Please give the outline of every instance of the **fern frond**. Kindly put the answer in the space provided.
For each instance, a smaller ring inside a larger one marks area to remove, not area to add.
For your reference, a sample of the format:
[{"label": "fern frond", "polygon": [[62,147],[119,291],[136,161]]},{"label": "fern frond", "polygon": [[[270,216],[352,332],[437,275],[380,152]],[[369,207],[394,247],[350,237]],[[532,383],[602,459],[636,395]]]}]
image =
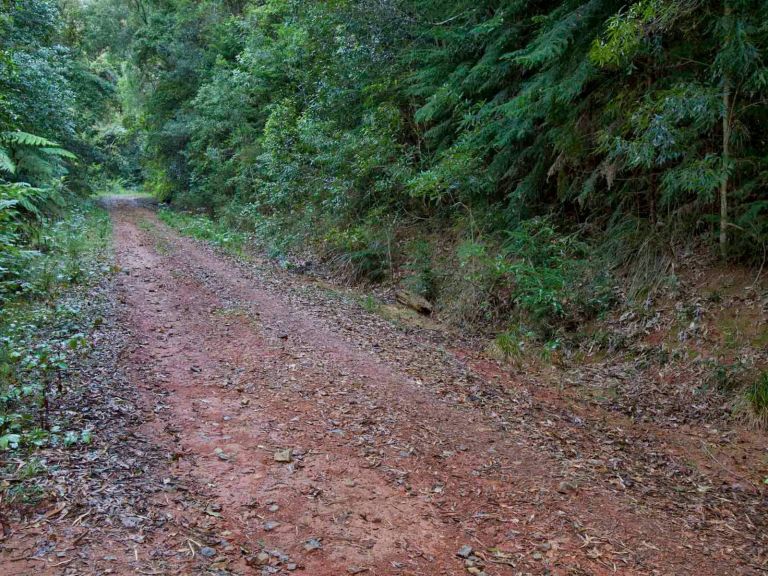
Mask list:
[{"label": "fern frond", "polygon": [[22,210],[35,219],[39,219],[45,211],[52,209],[55,206],[61,205],[62,200],[60,194],[55,190],[51,188],[40,188],[31,186],[26,183],[11,183],[0,185],[0,202],[3,208],[17,208]]},{"label": "fern frond", "polygon": [[10,157],[8,153],[4,148],[0,147],[0,171],[6,172],[14,174],[16,170],[16,165]]},{"label": "fern frond", "polygon": [[44,147],[37,150],[40,152],[48,155],[61,157],[74,160],[78,157],[73,153],[65,149],[58,147]]},{"label": "fern frond", "polygon": [[18,201],[15,199],[0,199],[0,212],[7,211],[12,208],[18,205]]},{"label": "fern frond", "polygon": [[57,148],[58,144],[57,143],[36,135],[20,131],[7,131],[0,134],[0,140],[13,144],[34,147],[44,147]]}]

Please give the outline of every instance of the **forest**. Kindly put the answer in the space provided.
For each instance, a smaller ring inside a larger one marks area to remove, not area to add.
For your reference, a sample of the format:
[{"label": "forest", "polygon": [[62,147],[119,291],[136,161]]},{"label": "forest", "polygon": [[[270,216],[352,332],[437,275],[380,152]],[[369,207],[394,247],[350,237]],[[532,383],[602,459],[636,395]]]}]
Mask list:
[{"label": "forest", "polygon": [[[43,468],[38,460],[3,460],[40,449],[88,449],[98,428],[73,418],[83,397],[65,391],[91,356],[103,354],[92,335],[107,328],[115,295],[127,269],[126,225],[151,236],[162,259],[175,243],[157,230],[174,230],[245,262],[266,260],[284,279],[298,275],[354,291],[357,309],[411,330],[438,323],[462,349],[473,347],[504,370],[536,376],[561,391],[574,381],[581,395],[592,378],[615,382],[590,393],[587,404],[667,428],[713,422],[762,434],[768,425],[768,269],[768,1],[750,0],[0,0],[0,469],[34,478]],[[154,216],[109,216],[121,197],[153,207]],[[37,501],[15,480],[0,486],[10,502]],[[758,483],[768,483],[764,454],[743,459]],[[415,308],[416,321],[393,309]],[[762,551],[746,554],[765,568]],[[481,568],[484,556],[462,556]]]},{"label": "forest", "polygon": [[[631,275],[630,292],[646,292],[683,251],[704,248],[726,260],[759,267],[765,262],[768,223],[766,126],[768,7],[761,1],[517,2],[295,2],[93,0],[4,2],[2,61],[4,198],[22,196],[38,203],[64,192],[82,196],[102,185],[144,188],[160,200],[185,209],[202,210],[230,226],[258,238],[276,254],[307,246],[353,280],[375,282],[403,275],[413,290],[438,301],[460,322],[523,323],[547,339],[563,327],[605,310],[616,296],[614,275]],[[4,235],[5,257],[18,262],[16,234]],[[3,284],[13,286],[14,262],[8,261]],[[11,226],[28,215],[11,208]]]}]

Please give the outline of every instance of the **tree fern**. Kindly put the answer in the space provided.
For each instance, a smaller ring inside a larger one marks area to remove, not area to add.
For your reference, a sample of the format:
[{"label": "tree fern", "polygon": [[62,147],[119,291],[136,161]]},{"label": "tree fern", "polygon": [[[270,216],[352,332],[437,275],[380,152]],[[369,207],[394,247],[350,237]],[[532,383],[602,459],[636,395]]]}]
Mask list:
[{"label": "tree fern", "polygon": [[63,205],[63,200],[60,193],[56,189],[34,187],[24,183],[9,183],[0,185],[0,199],[3,209],[7,210],[12,208],[20,215],[39,219],[45,213]]},{"label": "tree fern", "polygon": [[12,174],[14,174],[16,170],[16,166],[6,149],[0,146],[0,172],[6,172]]},{"label": "tree fern", "polygon": [[57,143],[47,139],[30,133],[19,131],[7,131],[0,134],[0,169],[13,175],[19,174],[21,178],[28,179],[37,183],[43,183],[58,175],[66,173],[61,164],[59,159],[76,160],[77,156],[71,152],[61,147]]},{"label": "tree fern", "polygon": [[71,152],[59,146],[57,143],[40,136],[20,131],[7,131],[0,134],[0,141],[11,146],[21,146],[35,149],[41,153],[46,155],[57,156],[69,159],[76,159],[77,157]]},{"label": "tree fern", "polygon": [[58,147],[42,147],[37,149],[40,153],[51,156],[56,156],[72,160],[76,160],[77,156],[73,153],[65,149]]}]

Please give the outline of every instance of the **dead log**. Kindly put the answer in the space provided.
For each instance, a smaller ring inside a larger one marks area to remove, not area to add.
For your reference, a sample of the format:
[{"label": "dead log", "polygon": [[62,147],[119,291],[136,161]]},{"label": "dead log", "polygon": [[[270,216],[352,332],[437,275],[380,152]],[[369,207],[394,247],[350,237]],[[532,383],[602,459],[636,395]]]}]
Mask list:
[{"label": "dead log", "polygon": [[396,301],[401,304],[410,308],[421,314],[427,315],[431,315],[433,308],[432,304],[427,300],[421,296],[407,291],[401,290],[396,293]]}]

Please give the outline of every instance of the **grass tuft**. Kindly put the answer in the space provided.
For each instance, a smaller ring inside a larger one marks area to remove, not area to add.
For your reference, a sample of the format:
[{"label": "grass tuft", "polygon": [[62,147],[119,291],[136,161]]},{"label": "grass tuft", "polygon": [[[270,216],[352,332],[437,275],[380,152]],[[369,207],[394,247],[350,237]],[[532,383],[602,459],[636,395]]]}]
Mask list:
[{"label": "grass tuft", "polygon": [[764,372],[759,379],[749,386],[745,394],[745,398],[751,410],[750,419],[757,425],[762,428],[768,428],[768,372]]}]

